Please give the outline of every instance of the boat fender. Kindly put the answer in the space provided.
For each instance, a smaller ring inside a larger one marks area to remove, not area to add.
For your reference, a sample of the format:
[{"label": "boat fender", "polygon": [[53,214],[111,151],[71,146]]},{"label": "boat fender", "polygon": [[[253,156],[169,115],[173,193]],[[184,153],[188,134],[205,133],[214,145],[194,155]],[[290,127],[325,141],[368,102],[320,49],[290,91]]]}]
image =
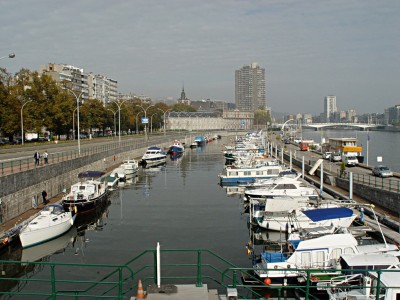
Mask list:
[{"label": "boat fender", "polygon": [[279,267],[276,265],[275,264],[274,269],[277,269]]},{"label": "boat fender", "polygon": [[288,263],[287,268],[290,269],[291,267],[290,263],[289,265]]}]

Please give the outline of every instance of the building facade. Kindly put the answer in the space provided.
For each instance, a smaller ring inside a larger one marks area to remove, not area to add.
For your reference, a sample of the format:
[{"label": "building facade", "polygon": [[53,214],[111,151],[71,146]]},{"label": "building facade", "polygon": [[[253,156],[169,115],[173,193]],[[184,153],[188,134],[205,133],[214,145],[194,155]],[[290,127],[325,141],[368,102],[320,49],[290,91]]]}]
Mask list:
[{"label": "building facade", "polygon": [[257,63],[254,63],[250,65],[243,65],[240,69],[235,71],[235,99],[236,109],[243,111],[254,111],[261,107],[264,108],[266,107],[265,76],[265,69],[260,67]]},{"label": "building facade", "polygon": [[331,122],[335,121],[335,115],[337,115],[336,96],[330,95],[331,96],[326,96],[324,99],[324,113],[325,121],[327,122]]},{"label": "building facade", "polygon": [[395,105],[395,106],[385,109],[385,124],[388,125],[400,125],[400,105]]},{"label": "building facade", "polygon": [[49,76],[58,83],[65,82],[69,83],[71,89],[75,91],[76,93],[81,94],[81,100],[83,102],[89,99],[96,99],[100,101],[105,105],[118,98],[118,90],[117,81],[109,78],[103,75],[95,75],[92,73],[87,73],[81,68],[75,67],[70,65],[49,63],[45,65],[40,66],[38,70],[38,74],[45,74]]}]

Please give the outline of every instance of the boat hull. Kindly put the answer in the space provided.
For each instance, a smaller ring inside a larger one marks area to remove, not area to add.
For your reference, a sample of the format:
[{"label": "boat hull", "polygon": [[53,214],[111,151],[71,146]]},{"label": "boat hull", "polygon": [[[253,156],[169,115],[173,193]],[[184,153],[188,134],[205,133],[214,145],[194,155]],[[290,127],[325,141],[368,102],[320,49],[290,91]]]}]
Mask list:
[{"label": "boat hull", "polygon": [[75,219],[75,215],[72,215],[72,212],[66,212],[61,215],[58,215],[58,218],[63,220],[60,222],[55,223],[47,227],[30,230],[29,225],[21,230],[20,235],[19,234],[22,248],[26,248],[41,244],[54,239],[64,234],[70,229],[73,224]]},{"label": "boat hull", "polygon": [[77,215],[85,214],[90,213],[97,209],[98,207],[102,206],[104,202],[108,199],[109,195],[109,190],[106,190],[104,193],[97,197],[90,199],[74,199],[70,200],[66,199],[62,201],[62,205],[66,211],[71,211],[75,210]]}]

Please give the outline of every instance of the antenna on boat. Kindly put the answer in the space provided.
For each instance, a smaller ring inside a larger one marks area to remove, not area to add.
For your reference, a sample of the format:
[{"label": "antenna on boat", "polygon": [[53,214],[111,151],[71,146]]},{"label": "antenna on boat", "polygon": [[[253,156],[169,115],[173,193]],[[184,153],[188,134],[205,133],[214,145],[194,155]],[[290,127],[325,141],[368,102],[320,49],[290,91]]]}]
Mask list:
[{"label": "antenna on boat", "polygon": [[372,203],[371,206],[370,206],[375,219],[379,228],[379,230],[381,234],[386,247],[387,249],[388,247],[385,237],[381,228],[380,223],[377,217],[373,208],[374,208],[374,206]]}]

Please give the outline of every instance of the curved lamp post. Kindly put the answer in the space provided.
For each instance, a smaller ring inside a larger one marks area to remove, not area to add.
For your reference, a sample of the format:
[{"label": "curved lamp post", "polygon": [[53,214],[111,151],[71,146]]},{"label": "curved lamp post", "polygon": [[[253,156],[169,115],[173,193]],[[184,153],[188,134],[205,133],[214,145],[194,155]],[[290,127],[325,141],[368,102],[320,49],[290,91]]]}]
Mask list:
[{"label": "curved lamp post", "polygon": [[32,100],[29,100],[27,101],[22,105],[21,110],[21,143],[23,146],[24,142],[24,134],[23,119],[23,110],[24,106],[30,102],[32,102]]},{"label": "curved lamp post", "polygon": [[138,116],[141,112],[142,114],[142,111],[139,111],[136,115],[135,122],[136,120],[136,133],[137,135],[139,131],[138,130]]},{"label": "curved lamp post", "polygon": [[[154,107],[154,105],[151,105],[146,108],[146,109],[144,108],[140,105],[136,105],[136,106],[141,108],[144,112],[145,113],[145,117],[144,117],[146,120],[147,116],[147,111],[150,107]],[[145,139],[147,142],[147,123],[149,122],[145,123]]]},{"label": "curved lamp post", "polygon": [[108,108],[107,110],[111,111],[113,113],[114,119],[114,136],[116,136],[116,117],[115,119],[116,115],[116,112],[118,112]]},{"label": "curved lamp post", "polygon": [[119,101],[115,100],[112,101],[116,103],[118,107],[119,117],[119,144],[121,141],[121,135],[120,120],[120,116],[121,118],[120,113],[122,104],[128,100]]},{"label": "curved lamp post", "polygon": [[63,87],[63,89],[68,91],[69,92],[76,98],[77,106],[77,122],[78,140],[78,152],[79,156],[81,154],[80,139],[80,129],[79,112],[79,99],[83,93],[83,91],[78,95],[76,95],[76,94],[73,90],[66,87]]},{"label": "curved lamp post", "polygon": [[152,123],[153,125],[152,119],[155,114],[157,114],[157,112],[156,112],[152,114],[150,118],[150,131],[152,134],[153,130],[153,126]]},{"label": "curved lamp post", "polygon": [[13,53],[11,53],[5,56],[0,57],[0,59],[8,58],[12,58],[10,59],[15,58],[15,54]]},{"label": "curved lamp post", "polygon": [[171,111],[171,109],[168,109],[165,111],[159,108],[156,108],[159,110],[163,112],[163,118],[164,124],[163,123],[164,135],[165,137],[166,133],[166,119],[165,121],[166,113],[169,111]]}]

